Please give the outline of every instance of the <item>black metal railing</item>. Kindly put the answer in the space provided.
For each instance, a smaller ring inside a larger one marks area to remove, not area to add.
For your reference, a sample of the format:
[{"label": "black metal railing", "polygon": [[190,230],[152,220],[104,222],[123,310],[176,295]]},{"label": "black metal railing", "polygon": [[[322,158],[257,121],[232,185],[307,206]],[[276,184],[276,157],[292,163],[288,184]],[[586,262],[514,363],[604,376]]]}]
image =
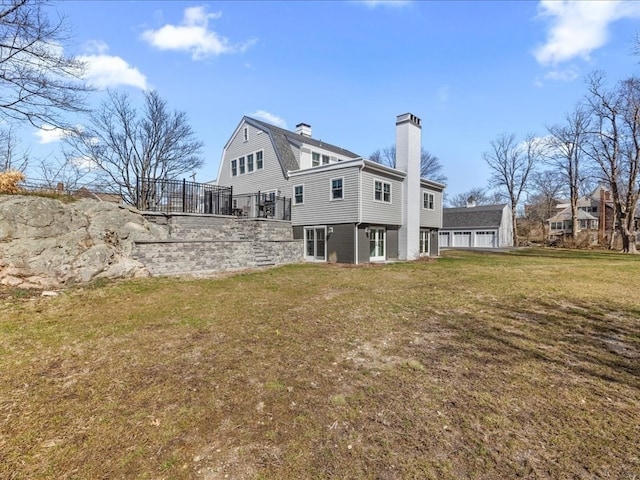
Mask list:
[{"label": "black metal railing", "polygon": [[257,193],[233,195],[231,214],[239,217],[252,218],[267,218],[291,221],[291,198],[278,196],[273,193],[258,192]]},{"label": "black metal railing", "polygon": [[228,187],[177,180],[150,179],[146,180],[138,179],[136,191],[136,208],[147,211],[194,213],[225,215],[230,215],[242,218],[266,218],[291,221],[291,198],[278,196],[273,192],[262,192],[246,194],[234,195],[232,187]]},{"label": "black metal railing", "polygon": [[139,210],[167,212],[198,213],[208,214],[231,215],[232,195],[232,187],[226,187],[183,180],[147,179],[138,178],[136,190],[136,206]]}]

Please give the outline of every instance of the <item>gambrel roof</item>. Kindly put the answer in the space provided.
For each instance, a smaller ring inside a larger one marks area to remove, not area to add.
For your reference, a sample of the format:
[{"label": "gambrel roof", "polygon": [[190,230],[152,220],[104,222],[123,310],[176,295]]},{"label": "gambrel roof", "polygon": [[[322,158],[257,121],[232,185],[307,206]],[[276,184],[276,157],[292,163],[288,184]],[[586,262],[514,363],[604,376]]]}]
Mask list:
[{"label": "gambrel roof", "polygon": [[303,145],[314,146],[337,154],[352,159],[360,158],[360,156],[350,151],[334,145],[323,142],[314,138],[302,135],[250,117],[245,116],[241,123],[245,122],[266,133],[270,136],[278,159],[285,173],[291,171],[298,170],[300,167],[291,147],[294,146],[301,149]]},{"label": "gambrel roof", "polygon": [[503,211],[507,204],[497,204],[495,205],[484,205],[471,207],[447,208],[443,208],[443,229],[452,228],[496,228],[500,227]]}]

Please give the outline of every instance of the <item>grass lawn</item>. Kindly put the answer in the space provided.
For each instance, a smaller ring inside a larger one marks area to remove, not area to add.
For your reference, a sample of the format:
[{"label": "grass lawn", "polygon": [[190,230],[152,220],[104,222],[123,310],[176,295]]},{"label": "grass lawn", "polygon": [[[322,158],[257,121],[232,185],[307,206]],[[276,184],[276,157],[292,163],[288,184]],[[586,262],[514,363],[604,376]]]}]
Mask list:
[{"label": "grass lawn", "polygon": [[576,252],[547,249],[498,254],[450,251],[437,261],[354,267],[322,264],[294,265],[215,279],[147,279],[72,289],[57,297],[30,296],[24,291],[0,290],[0,479],[137,479],[489,479],[640,479],[640,257],[598,252]]}]

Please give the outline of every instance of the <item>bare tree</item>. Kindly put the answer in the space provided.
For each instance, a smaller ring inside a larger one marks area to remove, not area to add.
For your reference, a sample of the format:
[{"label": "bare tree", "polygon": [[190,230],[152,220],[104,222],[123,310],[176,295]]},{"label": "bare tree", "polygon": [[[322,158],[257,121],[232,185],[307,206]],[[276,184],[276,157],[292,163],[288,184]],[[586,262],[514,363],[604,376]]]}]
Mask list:
[{"label": "bare tree", "polygon": [[[564,124],[546,127],[550,136],[546,138],[549,147],[545,152],[545,161],[563,177],[568,188],[572,225],[572,237],[575,241],[578,231],[578,201],[580,194],[580,187],[585,179],[581,169],[582,160],[586,139],[589,132],[590,122],[589,112],[583,106],[578,106],[571,112],[566,115]],[[538,186],[545,188],[542,184]]]},{"label": "bare tree", "polygon": [[[421,150],[421,177],[440,183],[446,183],[448,179],[443,172],[443,167],[438,157],[434,156],[423,148]],[[396,148],[395,144],[381,150],[379,149],[372,153],[369,157],[369,159],[378,163],[394,168],[396,167]]]},{"label": "bare tree", "polygon": [[513,234],[514,245],[518,246],[517,219],[517,207],[521,197],[528,185],[530,174],[534,171],[536,164],[540,161],[542,153],[542,144],[535,136],[529,135],[522,144],[517,144],[515,134],[502,133],[490,143],[491,151],[483,153],[483,158],[491,170],[490,185],[504,191],[509,201],[512,210]]},{"label": "bare tree", "polygon": [[[137,110],[129,95],[110,91],[98,110],[91,115],[90,125],[84,132],[66,137],[66,155],[76,161],[88,162],[98,170],[97,175],[104,179],[109,191],[120,194],[126,203],[136,204],[138,179],[146,182],[161,179],[175,179],[200,167],[203,161],[201,154],[203,143],[197,140],[184,112],[178,111],[170,112],[165,101],[154,91],[144,92],[144,102],[141,111]],[[142,195],[143,206],[160,199],[151,198],[153,192],[147,190]]]},{"label": "bare tree", "polygon": [[555,208],[560,198],[565,195],[567,189],[565,177],[560,172],[555,169],[550,170],[536,171],[531,174],[531,194],[528,199],[525,209],[525,216],[530,222],[534,222],[539,224],[541,228],[543,238],[547,239],[547,220],[553,216],[555,212]]},{"label": "bare tree", "polygon": [[0,9],[0,117],[8,121],[27,122],[38,128],[71,127],[64,119],[64,113],[76,113],[84,110],[84,95],[89,89],[81,79],[84,69],[84,64],[73,57],[64,55],[62,46],[68,39],[63,17],[59,17],[52,21],[45,12],[47,5],[46,0],[1,0]]},{"label": "bare tree", "polygon": [[588,152],[589,155],[599,167],[600,172],[611,189],[611,194],[617,227],[621,232],[623,252],[630,253],[637,253],[636,244],[635,218],[640,189],[640,78],[631,77],[618,83],[614,89],[607,89],[602,73],[596,72],[588,80],[588,100],[593,117],[594,125]]},{"label": "bare tree", "polygon": [[482,187],[475,187],[463,192],[455,195],[448,199],[447,203],[449,207],[466,207],[469,201],[473,201],[476,205],[487,205],[492,204],[493,196],[487,192],[486,188]]},{"label": "bare tree", "polygon": [[12,126],[9,126],[8,128],[0,130],[0,172],[5,171],[19,171],[24,172],[29,162],[29,155],[28,151],[19,151],[19,141]]},{"label": "bare tree", "polygon": [[52,189],[62,190],[68,193],[72,193],[82,187],[92,188],[94,185],[95,180],[92,169],[73,158],[66,158],[48,157],[40,161],[38,165],[41,179],[45,186]]}]

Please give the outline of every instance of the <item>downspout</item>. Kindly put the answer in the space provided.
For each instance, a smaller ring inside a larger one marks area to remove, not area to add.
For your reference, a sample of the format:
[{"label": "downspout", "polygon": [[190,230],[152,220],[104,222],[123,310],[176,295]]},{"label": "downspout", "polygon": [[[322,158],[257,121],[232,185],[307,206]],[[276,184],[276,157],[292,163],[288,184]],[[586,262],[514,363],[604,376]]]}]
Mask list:
[{"label": "downspout", "polygon": [[362,222],[362,186],[361,188],[362,180],[362,172],[364,168],[364,160],[363,160],[359,171],[358,178],[358,190],[359,194],[358,205],[358,220],[355,225],[354,246],[355,250],[354,255],[355,260],[355,264],[359,264],[359,243],[358,245],[359,227]]}]

